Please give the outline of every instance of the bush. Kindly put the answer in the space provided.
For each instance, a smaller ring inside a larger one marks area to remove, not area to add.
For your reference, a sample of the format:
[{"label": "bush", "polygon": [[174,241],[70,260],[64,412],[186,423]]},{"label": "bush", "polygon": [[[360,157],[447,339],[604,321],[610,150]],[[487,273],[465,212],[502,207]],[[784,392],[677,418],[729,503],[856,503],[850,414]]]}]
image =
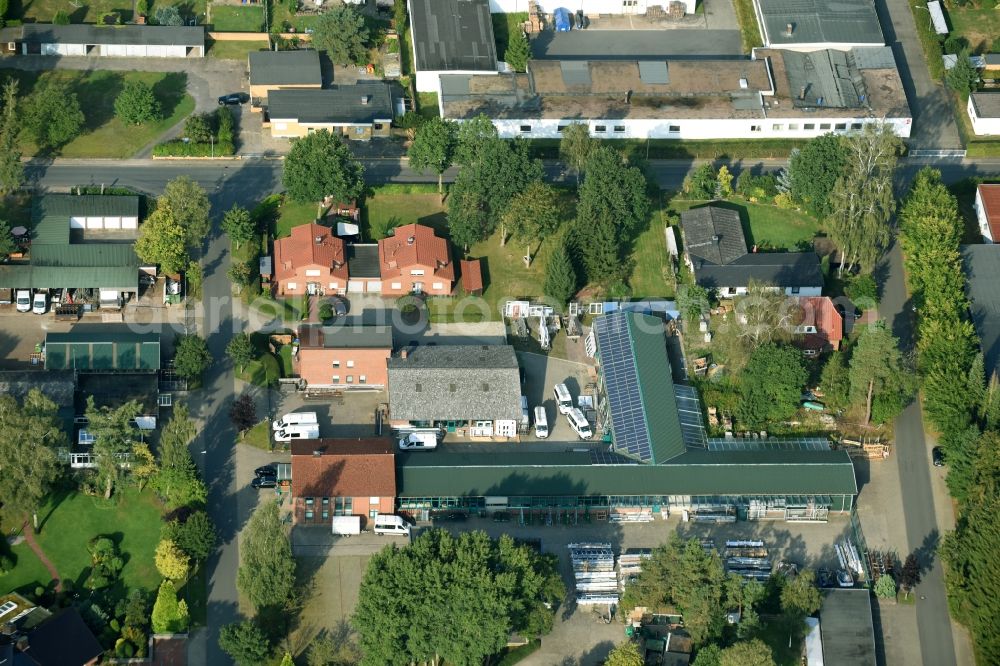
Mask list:
[{"label": "bush", "polygon": [[969,47],[968,41],[965,37],[951,33],[945,40],[943,46],[945,54],[957,54]]},{"label": "bush", "polygon": [[322,322],[333,318],[334,314],[333,309],[330,303],[324,302],[319,309],[319,318]]},{"label": "bush", "polygon": [[767,174],[755,175],[747,171],[743,171],[738,177],[736,183],[736,192],[741,196],[752,201],[762,201],[771,200],[778,195],[778,187],[777,178],[772,174]]},{"label": "bush", "polygon": [[183,20],[180,15],[179,11],[176,6],[168,5],[156,9],[155,14],[155,23],[159,25],[170,26],[179,26],[183,25]]},{"label": "bush", "polygon": [[235,154],[235,146],[230,142],[216,141],[214,146],[210,143],[183,142],[185,141],[176,139],[156,145],[153,150],[154,157],[195,157],[230,156]]},{"label": "bush", "polygon": [[858,275],[852,279],[845,289],[846,294],[852,299],[856,305],[863,309],[867,309],[878,301],[878,288],[875,279],[870,275]]},{"label": "bush", "polygon": [[0,575],[4,575],[8,573],[14,569],[15,563],[14,559],[9,555],[4,555],[0,556]]},{"label": "bush", "polygon": [[52,20],[53,24],[58,25],[69,25],[71,22],[70,16],[64,11],[60,10],[61,11],[57,11]]},{"label": "bush", "polygon": [[213,114],[193,114],[185,120],[184,131],[184,136],[192,142],[199,143],[209,143],[213,135],[213,122],[214,118]]}]

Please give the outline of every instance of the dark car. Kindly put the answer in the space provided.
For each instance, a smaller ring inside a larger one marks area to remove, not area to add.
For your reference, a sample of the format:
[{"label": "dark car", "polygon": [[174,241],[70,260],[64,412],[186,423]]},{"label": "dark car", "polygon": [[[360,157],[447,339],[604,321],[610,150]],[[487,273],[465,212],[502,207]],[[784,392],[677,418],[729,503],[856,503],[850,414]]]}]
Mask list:
[{"label": "dark car", "polygon": [[935,467],[943,467],[945,464],[945,458],[943,450],[939,447],[933,447],[932,452],[932,462]]},{"label": "dark car", "polygon": [[253,488],[257,489],[268,488],[274,488],[277,484],[276,476],[261,476],[253,479],[251,484]]},{"label": "dark car", "polygon": [[254,472],[256,477],[276,477],[277,473],[276,467],[273,465],[266,465],[257,468]]},{"label": "dark car", "polygon": [[435,516],[436,520],[440,521],[463,522],[469,517],[465,512],[457,511],[452,511],[439,514]]},{"label": "dark car", "polygon": [[241,93],[233,93],[221,96],[217,99],[220,106],[231,105],[241,105],[250,101],[250,97],[249,94],[240,92]]},{"label": "dark car", "polygon": [[329,300],[330,305],[336,317],[340,317],[346,315],[348,311],[348,306],[346,301],[339,297],[331,297]]}]

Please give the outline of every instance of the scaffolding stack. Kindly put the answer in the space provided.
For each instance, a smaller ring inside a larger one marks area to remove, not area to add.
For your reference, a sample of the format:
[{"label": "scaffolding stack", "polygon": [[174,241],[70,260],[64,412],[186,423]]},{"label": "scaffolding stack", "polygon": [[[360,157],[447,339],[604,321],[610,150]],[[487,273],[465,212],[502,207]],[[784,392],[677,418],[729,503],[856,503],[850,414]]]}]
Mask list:
[{"label": "scaffolding stack", "polygon": [[846,570],[863,580],[865,576],[865,569],[859,556],[857,549],[850,538],[845,538],[842,542],[835,543],[834,547],[836,552],[842,569]]},{"label": "scaffolding stack", "polygon": [[577,603],[584,605],[606,604],[613,605],[618,603],[618,578],[615,568],[615,557],[610,543],[572,543],[568,545],[574,576]]},{"label": "scaffolding stack", "polygon": [[633,580],[641,573],[643,560],[649,559],[652,553],[652,549],[642,548],[632,548],[624,551],[618,558],[618,571],[619,589],[623,591],[627,583]]},{"label": "scaffolding stack", "polygon": [[769,553],[764,542],[759,540],[726,540],[724,552],[727,570],[748,579],[755,579],[761,581],[767,580],[771,575],[773,568],[773,562],[768,558]]}]

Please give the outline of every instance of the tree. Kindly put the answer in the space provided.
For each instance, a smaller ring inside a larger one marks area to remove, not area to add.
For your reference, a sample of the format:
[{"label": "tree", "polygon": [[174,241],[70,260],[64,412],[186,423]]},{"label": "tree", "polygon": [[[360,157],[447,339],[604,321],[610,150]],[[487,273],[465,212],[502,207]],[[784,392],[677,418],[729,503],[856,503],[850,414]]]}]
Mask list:
[{"label": "tree", "polygon": [[232,208],[224,214],[221,223],[221,227],[224,232],[229,235],[231,240],[235,243],[236,248],[239,249],[243,243],[248,243],[257,240],[257,221],[253,219],[248,210],[235,203]]},{"label": "tree", "polygon": [[50,83],[36,88],[25,104],[21,105],[23,127],[31,139],[43,150],[56,149],[66,144],[78,135],[85,120],[76,94],[63,85],[55,83]]},{"label": "tree", "polygon": [[337,65],[362,65],[368,63],[369,32],[365,25],[364,17],[351,6],[340,6],[322,13],[313,25],[312,43],[315,48],[326,52],[333,63]]},{"label": "tree", "polygon": [[896,584],[892,576],[888,574],[883,574],[875,581],[874,590],[875,594],[878,598],[885,599],[895,599],[897,592]]},{"label": "tree", "polygon": [[807,373],[802,363],[801,352],[795,348],[768,343],[754,350],[739,378],[741,397],[737,410],[738,419],[749,429],[755,429],[789,419],[798,408],[802,389],[806,382]]},{"label": "tree", "polygon": [[280,666],[295,666],[293,659],[290,653],[285,652],[283,657],[279,665]]},{"label": "tree", "polygon": [[249,263],[236,260],[230,266],[227,270],[226,275],[231,282],[237,286],[237,291],[242,293],[242,289],[251,283],[254,278],[253,272]]},{"label": "tree", "polygon": [[558,193],[552,186],[538,181],[528,184],[524,191],[514,196],[506,210],[501,214],[501,246],[505,243],[505,234],[509,231],[514,238],[524,243],[526,252],[524,258],[526,268],[530,266],[532,245],[543,241],[558,229],[561,220]]},{"label": "tree", "polygon": [[185,633],[189,623],[189,617],[186,602],[182,600],[178,601],[176,589],[172,580],[168,579],[161,582],[152,612],[152,628],[154,633],[162,634]]},{"label": "tree", "polygon": [[246,431],[257,423],[256,406],[252,396],[245,393],[235,400],[232,405],[230,411],[230,418],[232,422],[240,432]]},{"label": "tree", "polygon": [[429,168],[438,174],[438,184],[439,194],[443,195],[443,174],[453,163],[456,145],[456,131],[454,122],[435,116],[419,126],[407,153],[410,167],[421,173]]},{"label": "tree", "polygon": [[127,125],[139,125],[159,119],[161,115],[161,106],[151,87],[142,81],[127,80],[114,102],[114,108],[116,117]]},{"label": "tree", "polygon": [[809,569],[804,569],[795,577],[785,581],[780,593],[781,610],[789,617],[799,621],[819,610],[822,604],[822,597],[815,583],[815,573]]},{"label": "tree", "polygon": [[137,16],[144,16],[148,14],[148,0],[136,0],[135,8],[135,12]]},{"label": "tree", "polygon": [[775,662],[771,648],[760,639],[755,638],[751,640],[738,642],[722,650],[719,656],[719,666],[774,666]]},{"label": "tree", "polygon": [[19,146],[19,136],[21,129],[21,121],[18,102],[18,80],[10,78],[3,83],[2,96],[3,109],[0,118],[0,194],[6,194],[18,189],[24,183],[24,170],[20,160],[22,155]]},{"label": "tree", "polygon": [[174,368],[177,375],[187,379],[193,379],[199,377],[213,362],[205,340],[197,335],[182,335],[177,338],[175,346]]},{"label": "tree", "polygon": [[560,156],[576,174],[577,185],[579,186],[581,176],[584,171],[591,152],[596,147],[595,140],[591,137],[588,125],[584,123],[570,123],[563,130],[559,145]]},{"label": "tree", "polygon": [[157,200],[157,209],[164,208],[169,210],[173,219],[184,229],[188,246],[192,248],[200,247],[210,232],[209,214],[210,210],[210,203],[204,189],[187,176],[180,176],[168,182],[163,193]]},{"label": "tree", "polygon": [[979,84],[979,74],[976,68],[970,61],[970,57],[971,53],[967,47],[956,54],[957,59],[953,67],[945,72],[945,81],[949,88],[957,92],[964,99],[977,89]]},{"label": "tree", "polygon": [[846,168],[848,157],[844,138],[831,133],[812,139],[800,150],[793,152],[789,163],[788,176],[790,183],[790,193],[795,201],[802,203],[811,214],[818,218],[825,218],[830,212],[828,201],[835,184]]},{"label": "tree", "polygon": [[173,5],[165,5],[156,8],[154,18],[155,24],[163,26],[179,26],[183,25],[183,20],[177,7]]},{"label": "tree", "polygon": [[578,282],[575,268],[564,243],[558,243],[547,261],[544,288],[545,294],[560,304],[565,304],[576,294]]},{"label": "tree", "polygon": [[252,515],[245,529],[240,551],[240,564],[237,574],[237,585],[257,609],[283,605],[290,598],[295,582],[295,562],[288,537],[281,522],[276,501],[268,501],[259,506]]},{"label": "tree", "polygon": [[213,136],[212,125],[210,121],[211,114],[196,114],[191,115],[185,120],[184,131],[184,136],[196,143],[202,143],[209,142]]},{"label": "tree", "polygon": [[698,648],[693,665],[694,666],[720,666],[720,662],[722,649],[718,644],[709,644]]},{"label": "tree", "polygon": [[679,286],[678,291],[678,306],[686,325],[698,321],[703,314],[707,315],[710,308],[710,300],[708,290],[696,284],[684,284]]},{"label": "tree", "polygon": [[90,574],[85,583],[86,588],[92,590],[102,589],[113,584],[118,577],[124,565],[124,560],[121,556],[117,546],[112,539],[104,535],[97,535],[88,542],[88,549],[91,559],[91,569]]},{"label": "tree", "polygon": [[716,178],[717,185],[715,194],[716,198],[723,199],[730,197],[734,194],[732,184],[733,180],[733,176],[726,166],[722,164],[719,168]]},{"label": "tree", "polygon": [[155,457],[150,450],[148,445],[143,442],[137,442],[133,444],[131,452],[132,456],[129,471],[131,476],[138,482],[138,486],[140,491],[145,487],[146,483],[155,478],[159,472]]},{"label": "tree", "polygon": [[604,666],[643,666],[645,662],[643,657],[636,643],[630,640],[619,644],[612,649],[604,661]]},{"label": "tree", "polygon": [[184,579],[187,575],[190,565],[190,558],[170,539],[163,539],[158,543],[155,553],[155,563],[158,571],[165,578],[177,581]]},{"label": "tree", "polygon": [[203,507],[208,492],[198,474],[197,469],[188,449],[188,445],[195,436],[195,427],[189,416],[186,405],[182,403],[174,404],[172,416],[162,431],[159,445],[160,461],[160,470],[154,481],[154,486],[169,510],[181,507]]},{"label": "tree", "polygon": [[174,542],[194,563],[196,569],[199,562],[205,561],[215,548],[217,537],[214,525],[205,510],[197,510],[192,513],[184,520],[174,520],[166,524],[163,532],[164,536]]},{"label": "tree", "polygon": [[344,664],[355,664],[361,662],[361,656],[351,642],[345,639],[338,640],[327,631],[322,629],[315,637],[310,644],[306,654],[306,666],[340,666]]},{"label": "tree", "polygon": [[94,437],[93,452],[96,462],[99,477],[105,485],[105,499],[110,498],[115,485],[120,479],[123,473],[122,466],[136,441],[141,441],[134,419],[143,411],[141,405],[134,399],[115,409],[106,406],[96,407],[93,396],[88,396],[85,414],[88,422],[87,430]]},{"label": "tree", "polygon": [[257,356],[249,335],[245,333],[241,333],[234,336],[227,345],[226,349],[226,353],[239,368],[241,372],[245,369],[246,365],[252,361]]},{"label": "tree", "polygon": [[264,632],[252,620],[222,626],[218,641],[221,649],[227,653],[239,666],[255,666],[265,661],[270,651],[270,644]]},{"label": "tree", "polygon": [[397,34],[398,35],[402,35],[406,29],[407,23],[407,4],[406,0],[394,0],[393,7],[393,16],[394,28]]},{"label": "tree", "polygon": [[837,180],[829,195],[827,220],[831,238],[844,255],[838,271],[842,274],[844,268],[858,265],[863,272],[870,273],[891,240],[890,219],[895,210],[893,183],[901,142],[888,124],[867,124],[863,131],[853,133],[844,140],[846,155],[844,172]]},{"label": "tree", "polygon": [[528,61],[531,57],[531,52],[527,37],[522,29],[516,29],[510,34],[508,44],[503,59],[514,72],[525,72]]},{"label": "tree", "polygon": [[715,168],[711,163],[706,163],[699,167],[684,179],[682,186],[683,193],[690,199],[703,200],[715,199],[719,185]]},{"label": "tree", "polygon": [[458,124],[456,136],[455,162],[463,166],[470,166],[482,161],[487,149],[499,141],[498,132],[489,117],[484,114],[480,114],[475,117]]},{"label": "tree", "polygon": [[7,257],[17,249],[17,245],[14,241],[9,223],[4,220],[0,220],[0,260],[6,259]]},{"label": "tree", "polygon": [[800,323],[795,319],[802,314],[801,307],[789,307],[789,300],[781,293],[768,284],[750,280],[746,295],[735,302],[735,314],[733,321],[737,337],[745,350],[751,352],[762,345],[788,337],[788,333],[796,323]]},{"label": "tree", "polygon": [[911,553],[907,557],[903,564],[900,574],[900,586],[907,597],[921,580],[921,568],[919,563],[915,554]]},{"label": "tree", "polygon": [[865,406],[865,424],[871,423],[873,415],[880,424],[889,420],[901,412],[906,400],[912,397],[913,381],[909,369],[905,367],[899,347],[899,342],[881,320],[868,326],[859,338],[852,354],[849,371],[852,403]]},{"label": "tree", "polygon": [[135,253],[143,262],[158,265],[161,271],[168,274],[175,274],[183,271],[190,261],[187,246],[187,235],[185,230],[172,215],[167,208],[157,208],[140,227],[139,236],[135,244]]},{"label": "tree", "polygon": [[851,383],[849,370],[846,360],[848,354],[844,351],[830,353],[823,368],[820,380],[820,384],[823,394],[823,402],[826,407],[833,410],[840,410],[848,408],[851,403]]},{"label": "tree", "polygon": [[329,196],[336,201],[347,202],[358,199],[364,189],[363,168],[340,138],[324,129],[295,140],[284,162],[283,175],[283,184],[292,200],[300,203],[320,201]]}]

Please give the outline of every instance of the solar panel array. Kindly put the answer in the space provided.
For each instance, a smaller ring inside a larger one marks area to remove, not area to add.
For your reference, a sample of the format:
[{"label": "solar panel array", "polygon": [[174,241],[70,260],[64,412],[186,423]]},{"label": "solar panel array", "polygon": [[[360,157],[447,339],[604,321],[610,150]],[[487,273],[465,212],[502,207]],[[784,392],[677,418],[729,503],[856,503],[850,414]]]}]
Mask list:
[{"label": "solar panel array", "polygon": [[693,447],[704,448],[706,444],[706,436],[700,402],[696,389],[690,386],[674,384],[674,392],[678,410],[682,439],[686,447]]},{"label": "solar panel array", "polygon": [[636,365],[631,343],[626,313],[618,312],[597,318],[594,323],[594,331],[598,346],[602,373],[611,415],[615,448],[644,462],[653,462],[653,457],[649,435],[640,393]]},{"label": "solar panel array", "polygon": [[591,449],[590,454],[592,464],[610,465],[635,464],[639,464],[634,459],[627,457],[608,449]]},{"label": "solar panel array", "polygon": [[830,441],[824,438],[765,438],[760,439],[748,438],[711,438],[707,440],[708,449],[712,451],[825,451],[830,450]]}]

